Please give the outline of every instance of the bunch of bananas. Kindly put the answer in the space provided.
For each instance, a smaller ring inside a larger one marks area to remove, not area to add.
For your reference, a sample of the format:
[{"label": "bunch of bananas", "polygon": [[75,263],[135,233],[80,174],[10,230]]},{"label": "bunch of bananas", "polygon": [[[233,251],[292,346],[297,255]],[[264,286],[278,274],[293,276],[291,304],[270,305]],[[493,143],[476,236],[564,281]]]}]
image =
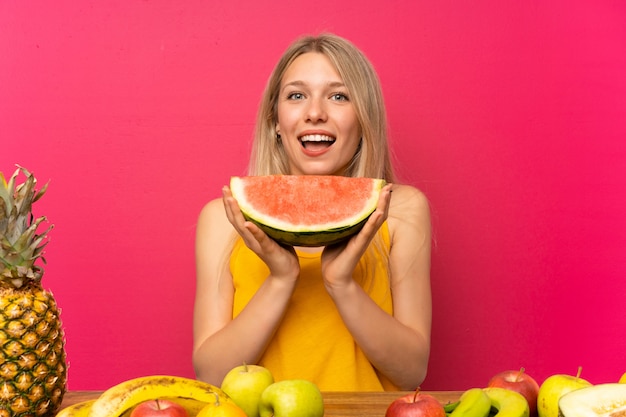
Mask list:
[{"label": "bunch of bananas", "polygon": [[230,398],[217,387],[197,380],[174,376],[163,376],[157,375],[137,378],[126,381],[112,387],[103,392],[97,399],[82,402],[66,407],[59,412],[56,417],[128,417],[135,406],[145,401],[159,399],[164,399],[178,403],[184,407],[190,416],[194,416],[210,402],[214,403],[218,398],[220,402],[233,402]]},{"label": "bunch of bananas", "polygon": [[444,408],[448,417],[488,417],[492,416],[503,417],[529,417],[529,406],[527,401],[520,393],[497,387],[489,387],[487,388],[472,388],[464,392],[461,396],[458,402],[445,405]]}]

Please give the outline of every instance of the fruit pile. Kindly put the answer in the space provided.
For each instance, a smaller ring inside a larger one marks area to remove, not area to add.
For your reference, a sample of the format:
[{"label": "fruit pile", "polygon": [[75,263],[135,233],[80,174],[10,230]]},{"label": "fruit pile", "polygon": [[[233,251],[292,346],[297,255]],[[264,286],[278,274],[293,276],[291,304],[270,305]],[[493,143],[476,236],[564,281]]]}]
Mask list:
[{"label": "fruit pile", "polygon": [[465,391],[457,402],[442,405],[431,395],[418,391],[398,398],[389,405],[385,417],[543,417],[582,417],[597,416],[616,417],[626,415],[626,372],[617,383],[606,383],[593,385],[580,377],[581,368],[576,376],[560,374],[550,376],[540,385],[522,369],[518,371],[504,371],[494,376],[484,388],[472,388]]},{"label": "fruit pile", "polygon": [[275,382],[270,371],[263,367],[255,365],[242,365],[231,370],[224,379],[221,388],[201,381],[175,376],[148,376],[125,381],[106,390],[97,399],[82,402],[66,407],[58,413],[56,417],[268,417],[292,416],[311,417],[322,417],[324,413],[323,398],[317,386],[311,382],[304,380],[286,380]]}]

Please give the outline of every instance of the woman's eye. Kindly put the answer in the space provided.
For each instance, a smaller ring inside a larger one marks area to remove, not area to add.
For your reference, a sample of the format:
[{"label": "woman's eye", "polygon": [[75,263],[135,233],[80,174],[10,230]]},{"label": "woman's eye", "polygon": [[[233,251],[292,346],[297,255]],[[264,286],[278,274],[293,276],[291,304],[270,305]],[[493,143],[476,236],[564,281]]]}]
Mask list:
[{"label": "woman's eye", "polygon": [[295,92],[293,93],[288,94],[287,98],[291,100],[300,100],[304,98],[304,94]]},{"label": "woman's eye", "polygon": [[336,93],[331,96],[332,101],[333,100],[338,101],[349,101],[349,99],[347,95],[343,93]]}]

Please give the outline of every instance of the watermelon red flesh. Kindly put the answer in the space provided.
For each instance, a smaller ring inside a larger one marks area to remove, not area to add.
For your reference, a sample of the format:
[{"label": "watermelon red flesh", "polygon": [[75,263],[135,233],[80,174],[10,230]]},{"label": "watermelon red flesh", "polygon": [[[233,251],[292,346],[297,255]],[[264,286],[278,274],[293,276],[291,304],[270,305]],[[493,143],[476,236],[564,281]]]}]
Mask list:
[{"label": "watermelon red flesh", "polygon": [[384,181],[379,179],[342,177],[336,176],[291,176],[276,175],[272,176],[236,177],[231,178],[231,190],[245,217],[258,225],[271,237],[282,243],[297,246],[323,246],[339,242],[358,232],[376,207]]},{"label": "watermelon red flesh", "polygon": [[355,178],[323,176],[311,176],[304,181],[296,176],[285,176],[279,181],[271,176],[260,176],[249,182],[244,182],[244,191],[251,206],[256,208],[259,214],[269,216],[278,220],[297,226],[320,228],[320,225],[334,225],[350,219],[362,209],[364,203],[372,196],[372,180],[367,178]]}]

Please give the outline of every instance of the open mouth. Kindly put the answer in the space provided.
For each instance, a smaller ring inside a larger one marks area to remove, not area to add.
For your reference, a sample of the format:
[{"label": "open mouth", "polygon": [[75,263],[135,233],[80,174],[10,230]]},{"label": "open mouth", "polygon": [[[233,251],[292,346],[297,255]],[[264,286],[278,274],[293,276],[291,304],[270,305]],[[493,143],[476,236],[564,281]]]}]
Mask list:
[{"label": "open mouth", "polygon": [[304,148],[310,151],[315,151],[327,149],[329,147],[335,142],[335,138],[325,135],[314,134],[316,135],[305,135],[299,138],[300,142]]}]

